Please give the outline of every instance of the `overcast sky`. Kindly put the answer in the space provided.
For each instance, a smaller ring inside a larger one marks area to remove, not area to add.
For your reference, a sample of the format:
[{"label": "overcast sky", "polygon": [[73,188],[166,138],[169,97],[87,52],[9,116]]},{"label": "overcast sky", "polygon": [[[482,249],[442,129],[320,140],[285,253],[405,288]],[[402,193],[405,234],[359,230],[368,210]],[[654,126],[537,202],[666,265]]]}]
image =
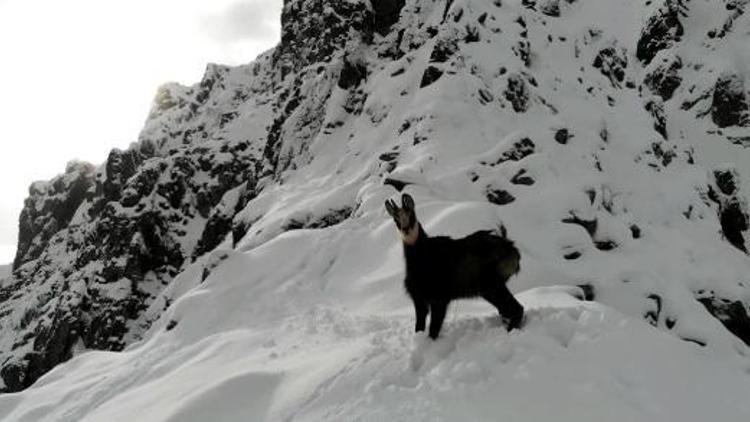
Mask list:
[{"label": "overcast sky", "polygon": [[199,81],[207,62],[234,64],[248,63],[263,51],[274,46],[279,40],[279,19],[282,0],[10,0],[0,0],[0,169],[0,264],[12,261],[17,235],[17,220],[29,185],[33,180],[48,179],[63,171],[67,162],[75,158],[101,164],[112,147],[124,148],[136,140],[157,87],[164,82],[173,81],[189,84]]}]

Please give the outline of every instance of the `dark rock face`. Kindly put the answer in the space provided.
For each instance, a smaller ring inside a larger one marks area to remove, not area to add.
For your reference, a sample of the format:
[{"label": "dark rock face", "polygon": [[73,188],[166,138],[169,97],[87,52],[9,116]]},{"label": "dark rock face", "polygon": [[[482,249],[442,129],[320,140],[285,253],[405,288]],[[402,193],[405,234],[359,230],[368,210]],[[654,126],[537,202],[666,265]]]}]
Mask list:
[{"label": "dark rock face", "polygon": [[353,208],[348,207],[340,209],[330,210],[325,214],[321,216],[307,215],[302,218],[293,219],[287,222],[283,227],[283,231],[302,229],[319,229],[333,226],[341,223],[350,217],[353,212]]},{"label": "dark rock face", "polygon": [[523,137],[522,139],[515,141],[511,147],[505,151],[498,157],[488,161],[481,161],[482,166],[483,165],[495,166],[507,161],[519,161],[534,153],[536,149],[535,143],[529,137]]},{"label": "dark rock face", "polygon": [[529,107],[530,93],[526,83],[522,76],[518,75],[510,75],[508,79],[507,87],[505,91],[505,97],[511,104],[515,112],[523,112],[527,111]]},{"label": "dark rock face", "polygon": [[510,180],[511,183],[518,185],[522,185],[529,186],[534,185],[535,181],[532,177],[528,175],[525,169],[521,169],[520,171],[513,176]]},{"label": "dark rock face", "polygon": [[562,220],[563,223],[570,224],[578,225],[584,228],[590,237],[594,237],[598,227],[598,221],[594,219],[595,220],[586,220],[574,215],[570,215],[572,216],[566,218]]},{"label": "dark rock face", "polygon": [[367,76],[367,70],[365,66],[359,63],[353,63],[348,60],[345,60],[339,77],[338,86],[342,89],[347,90],[358,86]]},{"label": "dark rock face", "polygon": [[544,14],[551,17],[560,17],[560,0],[540,0],[539,5],[539,10]]},{"label": "dark rock face", "polygon": [[274,53],[273,63],[281,68],[280,76],[283,78],[290,73],[297,72],[310,64],[330,61],[335,52],[340,51],[349,38],[350,29],[367,37],[373,35],[377,15],[378,30],[384,30],[397,20],[397,14],[403,6],[403,1],[387,0],[377,7],[374,14],[367,2],[330,1],[326,0],[285,0],[282,15],[282,34],[281,43]]},{"label": "dark rock face", "polygon": [[644,83],[652,92],[661,97],[663,101],[667,101],[672,98],[675,90],[680,86],[682,79],[679,73],[683,65],[679,56],[670,61],[665,61],[654,67],[648,75],[644,79]]},{"label": "dark rock face", "polygon": [[455,38],[442,38],[437,41],[435,46],[431,54],[430,61],[432,63],[444,63],[448,61],[458,50],[458,46],[457,42]]},{"label": "dark rock face", "polygon": [[556,131],[554,137],[555,141],[563,145],[567,144],[570,139],[574,137],[573,136],[567,128],[561,128]]},{"label": "dark rock face", "polygon": [[596,248],[602,251],[609,251],[614,249],[618,246],[617,245],[614,241],[608,240],[603,240],[599,241],[595,241],[594,244]]},{"label": "dark rock face", "polygon": [[709,296],[698,298],[698,301],[705,306],[706,310],[716,318],[731,332],[746,344],[750,346],[750,318],[747,307],[740,301]]},{"label": "dark rock face", "polygon": [[29,197],[26,201],[19,219],[19,237],[16,256],[13,267],[15,271],[24,263],[37,258],[43,251],[47,243],[59,229],[66,227],[94,184],[94,167],[88,163],[73,162],[68,165],[64,174],[46,183],[34,183],[29,190]]},{"label": "dark rock face", "polygon": [[443,75],[443,71],[434,66],[429,66],[424,73],[420,85],[420,89],[428,86],[439,80],[442,75]]},{"label": "dark rock face", "polygon": [[714,88],[713,97],[711,107],[711,115],[714,122],[718,127],[722,128],[732,126],[746,126],[750,124],[750,106],[742,78],[738,74],[725,74],[718,78]]},{"label": "dark rock face", "polygon": [[[304,161],[308,146],[312,139],[324,129],[325,106],[341,76],[334,67],[322,68],[309,67],[282,83],[272,98],[274,114],[273,119],[268,125],[267,141],[263,147],[263,158],[259,178],[270,176],[278,179],[283,171],[296,168],[300,160]],[[366,97],[361,89],[361,85],[349,87],[350,92],[343,107],[346,112],[355,115],[360,113]],[[285,67],[274,64],[274,70],[284,72]],[[355,71],[363,78],[364,68]]]},{"label": "dark rock face", "polygon": [[234,246],[234,239],[239,240],[243,237],[246,232],[241,233],[237,228],[238,224],[234,224],[234,216],[243,209],[246,204],[255,197],[256,193],[257,185],[255,178],[248,176],[249,178],[246,183],[239,188],[232,189],[223,196],[221,202],[213,209],[200,238],[192,255],[193,260],[211,251],[220,245],[231,232]]},{"label": "dark rock face", "polygon": [[596,68],[599,69],[602,74],[608,78],[613,87],[619,88],[624,81],[628,63],[627,60],[627,51],[623,48],[617,48],[617,46],[610,46],[599,51],[592,65]]},{"label": "dark rock face", "polygon": [[658,326],[663,309],[663,300],[661,296],[657,294],[653,293],[649,293],[646,298],[650,303],[649,309],[644,313],[643,317],[648,323],[655,327],[659,327]]},{"label": "dark rock face", "polygon": [[664,108],[662,103],[653,99],[646,102],[645,107],[646,111],[648,111],[652,118],[654,122],[654,128],[664,139],[668,139],[668,135],[666,127],[666,116],[664,112]]},{"label": "dark rock face", "polygon": [[399,192],[402,192],[405,187],[411,184],[411,183],[406,182],[399,180],[391,178],[386,178],[383,183],[385,185],[391,186]]},{"label": "dark rock face", "polygon": [[519,161],[535,152],[536,146],[532,140],[527,137],[525,137],[520,140],[514,143],[513,148],[505,152],[500,159],[501,160],[495,164],[498,164],[502,161],[512,160],[513,161]]},{"label": "dark rock face", "polygon": [[743,252],[747,252],[745,245],[745,239],[743,233],[747,231],[749,227],[748,215],[744,210],[740,202],[735,199],[724,204],[720,212],[720,219],[722,230],[728,241]]},{"label": "dark rock face", "polygon": [[503,190],[499,190],[488,188],[486,194],[487,200],[492,203],[500,206],[509,204],[515,201],[515,197],[507,191]]},{"label": "dark rock face", "polygon": [[684,32],[684,28],[680,20],[680,16],[684,14],[685,9],[684,0],[666,0],[663,6],[652,15],[643,29],[637,44],[636,57],[644,64],[649,64],[659,51],[664,50],[680,40]]},{"label": "dark rock face", "polygon": [[375,30],[381,34],[386,34],[392,25],[396,23],[405,4],[405,0],[376,0],[371,2],[375,13]]},{"label": "dark rock face", "polygon": [[[671,149],[665,142],[662,141],[658,142],[652,142],[650,151],[655,159],[664,167],[668,167],[677,156],[677,154],[674,150],[674,145],[671,146]],[[655,126],[656,131],[660,131],[659,127]],[[666,137],[666,131],[662,135]]]},{"label": "dark rock face", "polygon": [[738,249],[746,253],[745,238],[744,234],[750,227],[750,218],[746,210],[746,205],[739,197],[738,182],[737,184],[738,176],[734,170],[715,170],[714,175],[715,183],[718,190],[710,186],[708,194],[709,199],[718,205],[718,214],[724,237],[734,246]]},{"label": "dark rock face", "polygon": [[736,173],[730,170],[715,170],[714,173],[715,181],[721,193],[725,195],[733,195],[737,192]]}]

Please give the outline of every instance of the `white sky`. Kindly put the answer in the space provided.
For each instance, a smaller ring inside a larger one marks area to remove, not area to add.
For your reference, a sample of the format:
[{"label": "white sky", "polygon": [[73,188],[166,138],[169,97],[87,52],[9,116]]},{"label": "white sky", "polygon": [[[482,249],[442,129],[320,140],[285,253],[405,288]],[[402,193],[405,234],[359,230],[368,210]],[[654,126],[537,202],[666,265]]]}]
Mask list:
[{"label": "white sky", "polygon": [[112,147],[124,148],[136,140],[157,88],[160,84],[170,81],[192,84],[199,81],[207,62],[234,64],[249,63],[260,53],[276,44],[279,38],[279,18],[282,0],[4,0],[0,0],[0,154],[0,264],[12,261],[17,237],[17,220],[29,185],[33,180],[47,179],[63,171],[67,162],[75,158],[101,164]]}]

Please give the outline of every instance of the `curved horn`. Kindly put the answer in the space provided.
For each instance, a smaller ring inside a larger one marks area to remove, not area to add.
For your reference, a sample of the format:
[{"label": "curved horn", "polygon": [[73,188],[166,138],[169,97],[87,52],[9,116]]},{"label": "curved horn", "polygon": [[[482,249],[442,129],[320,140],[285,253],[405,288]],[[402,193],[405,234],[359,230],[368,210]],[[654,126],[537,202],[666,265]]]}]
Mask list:
[{"label": "curved horn", "polygon": [[396,204],[390,199],[389,199],[385,201],[385,207],[389,215],[394,216],[395,216],[397,208]]},{"label": "curved horn", "polygon": [[402,197],[402,204],[403,208],[410,210],[414,210],[415,204],[413,198],[408,194],[403,194]]}]

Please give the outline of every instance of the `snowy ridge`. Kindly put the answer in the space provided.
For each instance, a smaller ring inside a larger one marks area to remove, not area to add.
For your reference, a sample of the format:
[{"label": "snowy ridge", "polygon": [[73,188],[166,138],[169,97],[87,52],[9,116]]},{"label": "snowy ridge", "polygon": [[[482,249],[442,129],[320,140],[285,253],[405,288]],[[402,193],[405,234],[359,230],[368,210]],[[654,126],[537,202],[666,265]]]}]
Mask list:
[{"label": "snowy ridge", "polygon": [[[747,420],[746,392],[750,386],[750,286],[743,170],[716,164],[746,152],[726,135],[748,128],[741,116],[728,127],[719,126],[711,112],[732,98],[740,112],[745,86],[716,76],[727,63],[699,53],[709,22],[698,18],[708,11],[700,1],[641,4],[628,1],[407,1],[390,30],[368,24],[368,2],[341,2],[336,10],[323,1],[285,2],[284,28],[302,33],[319,19],[341,28],[334,14],[361,23],[343,32],[322,31],[326,47],[316,51],[315,43],[283,44],[244,67],[209,66],[203,82],[191,88],[169,85],[160,92],[138,147],[143,160],[126,178],[111,164],[103,180],[117,179],[122,193],[108,202],[132,217],[139,177],[162,162],[182,170],[211,157],[181,178],[190,191],[169,207],[170,188],[148,190],[149,209],[167,209],[167,232],[180,252],[154,282],[135,319],[137,328],[116,339],[124,352],[83,352],[74,335],[74,358],[50,371],[24,392],[0,396],[0,417],[9,420],[125,420],[137,412],[145,420],[331,420],[540,419],[552,416],[566,420]],[[403,189],[415,197],[418,215],[428,233],[460,236],[503,223],[522,252],[521,272],[509,284],[529,310],[526,327],[506,334],[491,307],[479,302],[462,302],[451,308],[442,338],[433,343],[412,334],[412,307],[402,290],[403,264],[397,232],[383,210],[383,202]],[[654,95],[675,84],[650,67],[681,48],[688,48],[671,99]],[[747,34],[728,31],[705,48],[724,58]],[[219,192],[205,214],[190,208],[203,188]],[[674,105],[699,92],[706,114]],[[737,24],[747,19],[733,4],[725,13]],[[87,228],[85,200],[73,220]],[[697,67],[712,65],[716,72],[693,72]],[[14,316],[24,311],[5,301]],[[122,284],[106,283],[111,294]]]}]

